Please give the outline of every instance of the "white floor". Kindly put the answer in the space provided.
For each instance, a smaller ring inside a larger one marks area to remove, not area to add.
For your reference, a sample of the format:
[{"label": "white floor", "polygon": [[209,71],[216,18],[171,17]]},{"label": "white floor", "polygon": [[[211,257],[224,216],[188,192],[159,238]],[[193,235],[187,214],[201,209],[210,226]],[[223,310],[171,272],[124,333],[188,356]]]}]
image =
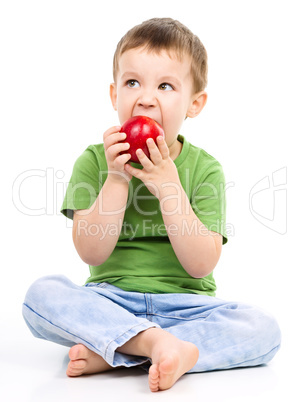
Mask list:
[{"label": "white floor", "polygon": [[283,347],[269,365],[261,367],[185,375],[169,390],[153,394],[149,390],[147,383],[147,374],[139,369],[123,369],[112,372],[76,378],[68,378],[65,374],[67,363],[67,348],[54,344],[33,338],[21,320],[18,325],[14,324],[10,335],[4,326],[1,332],[0,365],[0,401],[5,402],[46,402],[50,401],[63,402],[116,400],[129,401],[180,401],[184,399],[198,401],[238,401],[285,401],[289,402],[298,400],[297,385],[297,369],[295,373],[295,360],[290,365],[287,356],[287,344]]}]

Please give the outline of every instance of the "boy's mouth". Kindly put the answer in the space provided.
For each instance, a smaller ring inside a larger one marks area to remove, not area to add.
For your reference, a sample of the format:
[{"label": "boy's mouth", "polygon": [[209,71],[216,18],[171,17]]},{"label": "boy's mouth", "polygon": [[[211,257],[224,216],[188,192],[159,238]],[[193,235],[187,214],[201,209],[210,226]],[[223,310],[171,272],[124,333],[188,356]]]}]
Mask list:
[{"label": "boy's mouth", "polygon": [[154,120],[162,126],[162,122],[160,118],[149,113],[144,112],[140,112],[138,113],[132,113],[134,114],[130,117],[141,116],[145,116],[150,118]]}]

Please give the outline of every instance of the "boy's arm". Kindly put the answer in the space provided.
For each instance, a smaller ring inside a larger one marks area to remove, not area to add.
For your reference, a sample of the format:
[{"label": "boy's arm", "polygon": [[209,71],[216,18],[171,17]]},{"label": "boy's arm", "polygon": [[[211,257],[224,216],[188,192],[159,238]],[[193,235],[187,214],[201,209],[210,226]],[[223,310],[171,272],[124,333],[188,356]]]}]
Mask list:
[{"label": "boy's arm", "polygon": [[[176,255],[184,269],[194,278],[201,278],[210,274],[214,269],[220,257],[222,248],[222,235],[208,230],[196,215],[191,206],[188,198],[179,180],[178,187],[174,188],[170,186],[164,188],[160,195],[161,209],[165,226],[166,226],[168,235]],[[179,194],[177,199],[177,189]]]},{"label": "boy's arm", "polygon": [[128,191],[128,183],[115,183],[107,178],[96,200],[89,210],[80,210],[74,211],[73,222],[73,242],[78,253],[84,262],[90,265],[95,266],[102,264],[110,255],[114,249],[120,234],[125,210],[127,201]]},{"label": "boy's arm", "polygon": [[104,143],[105,151],[108,167],[108,175],[94,204],[89,209],[74,211],[73,222],[73,239],[76,250],[84,262],[90,265],[96,266],[102,264],[110,255],[114,249],[120,234],[127,202],[129,183],[131,175],[124,171],[124,165],[129,159],[131,154],[119,154],[128,150],[130,144],[118,142],[125,139],[125,133],[119,133],[120,127],[116,126],[111,128],[104,133]]},{"label": "boy's arm", "polygon": [[[184,269],[193,277],[198,278],[204,277],[211,273],[215,267],[220,257],[222,244],[222,235],[209,231],[194,213],[187,196],[181,184],[176,166],[169,155],[169,149],[162,137],[158,137],[158,146],[152,141],[148,140],[147,143],[150,153],[151,161],[140,149],[137,154],[143,167],[142,170],[134,168],[128,164],[125,167],[126,171],[143,181],[147,187],[159,200],[165,226],[170,240],[176,255]],[[197,230],[190,230],[194,228]]]}]

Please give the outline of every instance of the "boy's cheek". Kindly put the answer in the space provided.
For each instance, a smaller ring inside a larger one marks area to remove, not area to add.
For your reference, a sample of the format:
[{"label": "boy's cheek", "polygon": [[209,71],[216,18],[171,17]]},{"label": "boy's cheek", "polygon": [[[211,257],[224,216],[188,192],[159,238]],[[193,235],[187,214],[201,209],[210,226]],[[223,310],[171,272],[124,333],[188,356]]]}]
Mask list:
[{"label": "boy's cheek", "polygon": [[121,125],[127,120],[133,116],[133,106],[134,104],[132,100],[131,100],[129,96],[118,96],[117,105],[117,109],[119,120]]}]

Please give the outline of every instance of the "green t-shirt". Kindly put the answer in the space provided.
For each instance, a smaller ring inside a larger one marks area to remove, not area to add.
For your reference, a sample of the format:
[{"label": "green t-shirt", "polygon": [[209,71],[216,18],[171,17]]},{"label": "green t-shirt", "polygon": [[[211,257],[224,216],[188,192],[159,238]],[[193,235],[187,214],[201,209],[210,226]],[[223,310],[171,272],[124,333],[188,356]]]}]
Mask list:
[{"label": "green t-shirt", "polygon": [[[215,296],[216,285],[212,273],[203,278],[193,278],[185,271],[177,258],[169,240],[162,217],[158,199],[151,194],[142,181],[133,177],[129,185],[128,199],[121,232],[115,248],[109,258],[99,266],[90,266],[90,276],[86,282],[107,282],[125,290],[146,293],[194,293]],[[225,181],[221,165],[205,151],[192,145],[179,134],[178,139],[183,145],[181,152],[174,162],[177,168],[181,183],[189,199],[194,212],[209,230],[219,233],[223,236],[223,243],[227,242],[225,223]],[[90,208],[95,201],[107,176],[107,166],[103,144],[89,146],[76,161],[61,210],[64,215],[72,219],[74,210]],[[191,232],[200,230],[198,225],[192,224],[183,228],[186,234]],[[141,168],[137,163],[132,165]]]}]

